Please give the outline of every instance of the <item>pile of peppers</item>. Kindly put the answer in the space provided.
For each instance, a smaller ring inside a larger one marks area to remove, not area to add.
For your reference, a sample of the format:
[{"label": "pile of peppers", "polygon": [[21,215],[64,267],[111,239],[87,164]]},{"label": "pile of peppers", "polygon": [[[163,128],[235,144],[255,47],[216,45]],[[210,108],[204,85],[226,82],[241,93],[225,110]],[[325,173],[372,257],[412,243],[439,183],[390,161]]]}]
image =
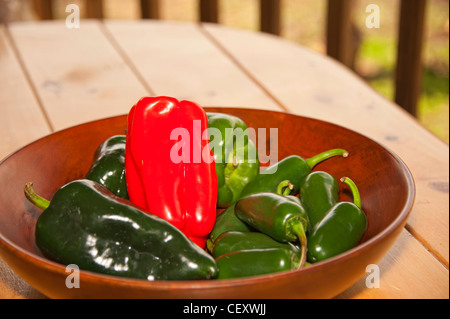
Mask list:
[{"label": "pile of peppers", "polygon": [[267,168],[262,175],[255,144],[246,134],[247,126],[239,117],[220,113],[207,113],[195,103],[163,96],[159,97],[144,97],[133,106],[128,114],[126,134],[111,136],[100,145],[94,155],[93,163],[84,178],[72,181],[61,187],[50,201],[36,194],[31,183],[25,185],[25,196],[32,204],[43,210],[37,221],[35,234],[36,244],[45,257],[63,264],[75,264],[84,270],[115,276],[148,280],[195,280],[236,278],[296,270],[340,254],[356,246],[365,233],[367,222],[357,185],[346,176],[340,180],[353,193],[353,202],[339,202],[340,183],[326,171],[312,171],[317,164],[337,156],[347,157],[347,151],[339,148],[328,150],[306,159],[294,154]]}]

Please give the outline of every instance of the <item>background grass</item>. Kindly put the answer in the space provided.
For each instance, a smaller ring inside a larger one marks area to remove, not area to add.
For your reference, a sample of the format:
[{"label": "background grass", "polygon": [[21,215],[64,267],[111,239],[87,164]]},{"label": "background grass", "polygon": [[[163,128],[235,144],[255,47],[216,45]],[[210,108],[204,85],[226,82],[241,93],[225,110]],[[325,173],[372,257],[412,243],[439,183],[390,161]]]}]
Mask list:
[{"label": "background grass", "polygon": [[[423,65],[422,92],[418,108],[418,120],[426,127],[447,143],[449,142],[449,0],[428,0],[427,4],[425,33],[423,51]],[[361,33],[361,42],[354,71],[387,98],[393,100],[394,96],[394,74],[396,58],[399,0],[355,0],[353,15],[353,21]],[[327,0],[281,0],[282,4],[282,26],[281,36],[287,40],[301,44],[321,53],[325,53],[325,33]],[[227,26],[257,31],[259,27],[259,0],[221,0],[219,22]],[[161,20],[198,21],[198,0],[160,0]],[[104,0],[106,18],[119,19],[140,19],[139,0]],[[364,10],[368,4],[377,4],[380,8],[380,29],[368,29],[365,25],[365,20],[368,14]],[[57,0],[54,12],[58,18],[65,18],[65,6],[70,3],[79,4],[82,10],[84,1],[78,0]]]}]

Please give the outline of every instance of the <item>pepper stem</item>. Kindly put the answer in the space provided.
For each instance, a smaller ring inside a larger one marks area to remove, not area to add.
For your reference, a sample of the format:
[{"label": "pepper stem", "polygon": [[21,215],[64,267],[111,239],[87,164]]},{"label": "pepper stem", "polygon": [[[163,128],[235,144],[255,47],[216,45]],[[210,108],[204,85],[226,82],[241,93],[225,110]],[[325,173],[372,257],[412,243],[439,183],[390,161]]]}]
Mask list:
[{"label": "pepper stem", "polygon": [[303,224],[299,221],[293,225],[293,230],[296,234],[300,242],[301,250],[301,255],[298,267],[297,269],[300,269],[304,267],[306,262],[307,252],[307,238]]},{"label": "pepper stem", "polygon": [[50,201],[47,200],[36,194],[33,189],[33,182],[29,182],[25,184],[24,191],[25,197],[35,206],[44,210],[48,208]]},{"label": "pepper stem", "polygon": [[294,186],[289,180],[285,180],[281,182],[280,183],[277,187],[276,192],[278,195],[289,196],[291,192],[294,187]]},{"label": "pepper stem", "polygon": [[349,154],[347,150],[341,149],[332,149],[318,154],[308,159],[306,159],[306,162],[310,169],[312,169],[318,164],[323,161],[332,157],[337,156],[348,157]]},{"label": "pepper stem", "polygon": [[361,199],[359,191],[356,185],[350,178],[346,177],[343,177],[339,180],[349,186],[353,196],[354,203],[357,207],[361,209],[362,205],[361,203]]}]

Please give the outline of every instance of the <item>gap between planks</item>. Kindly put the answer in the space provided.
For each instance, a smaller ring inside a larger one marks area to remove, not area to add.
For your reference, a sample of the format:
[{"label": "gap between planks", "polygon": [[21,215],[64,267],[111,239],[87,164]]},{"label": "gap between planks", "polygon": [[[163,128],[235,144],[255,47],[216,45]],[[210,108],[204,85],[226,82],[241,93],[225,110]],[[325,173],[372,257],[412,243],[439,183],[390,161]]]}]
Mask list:
[{"label": "gap between planks", "polygon": [[[287,107],[268,89],[234,56],[221,44],[219,40],[215,38],[213,34],[212,34],[205,28],[203,23],[199,23],[199,29],[205,36],[208,39],[226,56],[248,77],[270,98],[279,106],[286,112],[290,113],[289,107]],[[407,232],[435,258],[448,270],[449,264],[447,260],[434,248],[407,223],[404,228]],[[403,110],[407,116],[411,116],[411,115],[401,108],[402,112]]]},{"label": "gap between planks", "polygon": [[291,113],[289,109],[268,90],[250,71],[246,69],[244,65],[239,62],[238,59],[233,56],[216,38],[203,27],[203,23],[198,23],[198,28],[205,37],[208,40],[238,68],[241,71],[258,87],[262,90],[264,94],[270,98],[277,105],[285,112]]},{"label": "gap between planks", "polygon": [[418,232],[414,230],[414,228],[407,223],[404,228],[412,237],[416,240],[434,257],[448,270],[449,270],[449,262],[435,249],[431,246],[431,244],[426,241]]},{"label": "gap between planks", "polygon": [[26,67],[22,57],[11,33],[8,24],[5,24],[5,35],[6,41],[8,41],[16,58],[21,69],[34,97],[36,100],[40,110],[42,113],[46,123],[51,133],[55,132],[54,126],[52,124],[41,99],[39,95],[36,87],[32,80],[30,75]]},{"label": "gap between planks", "polygon": [[[270,99],[284,111],[290,113],[290,110],[267,88],[234,56],[222,45],[218,39],[205,28],[203,23],[195,23],[198,27],[199,32],[221,52],[226,57],[248,78]],[[154,91],[144,78],[134,63],[102,20],[98,24],[100,29],[114,49],[116,50],[123,60],[147,91],[152,95],[156,95],[155,91]],[[407,224],[404,229],[427,250],[435,258],[448,270],[448,263],[443,256],[440,255],[424,238],[419,235]]]},{"label": "gap between planks", "polygon": [[[235,57],[204,27],[202,23],[198,23],[197,25],[201,34],[209,41],[254,83],[273,101],[283,110],[290,113],[290,110],[268,89]],[[27,82],[36,100],[48,126],[51,132],[55,131],[41,99],[28,71],[12,35],[7,24],[5,31],[7,42],[8,40]],[[113,36],[102,20],[98,24],[101,31],[111,45],[118,53],[125,63],[150,95],[155,95],[155,92],[143,77],[133,62]],[[445,258],[438,253],[431,245],[407,224],[405,228],[408,232],[446,268],[448,269],[449,265]]]},{"label": "gap between planks", "polygon": [[133,62],[131,58],[127,55],[125,51],[111,33],[106,26],[102,19],[98,24],[100,30],[104,35],[111,45],[117,52],[124,62],[130,69],[132,72],[147,91],[152,96],[156,95],[155,92],[147,82],[136,66]]}]

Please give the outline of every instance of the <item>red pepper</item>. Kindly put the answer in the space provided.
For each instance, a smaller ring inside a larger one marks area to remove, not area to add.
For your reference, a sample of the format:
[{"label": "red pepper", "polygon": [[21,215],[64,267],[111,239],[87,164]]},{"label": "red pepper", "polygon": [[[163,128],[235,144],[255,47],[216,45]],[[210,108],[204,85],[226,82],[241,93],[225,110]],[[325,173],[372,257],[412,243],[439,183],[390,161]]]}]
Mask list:
[{"label": "red pepper", "polygon": [[213,153],[209,145],[207,128],[208,124],[206,113],[201,107],[191,101],[179,101],[170,97],[144,97],[129,111],[125,157],[125,173],[130,201],[147,211],[166,220],[182,231],[189,238],[204,249],[206,240],[214,225],[216,217],[216,205],[218,186]]}]

